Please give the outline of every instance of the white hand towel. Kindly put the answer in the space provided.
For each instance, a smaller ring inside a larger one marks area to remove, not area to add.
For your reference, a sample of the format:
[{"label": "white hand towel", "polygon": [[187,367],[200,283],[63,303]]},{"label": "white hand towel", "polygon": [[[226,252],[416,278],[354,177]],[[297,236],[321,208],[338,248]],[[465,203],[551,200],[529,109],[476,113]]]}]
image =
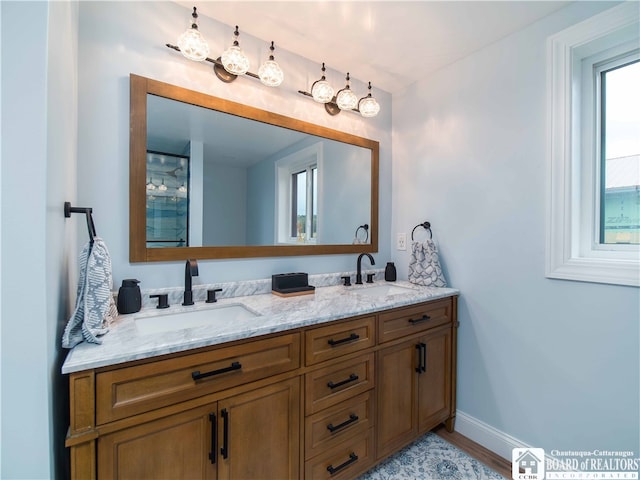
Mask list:
[{"label": "white hand towel", "polygon": [[103,240],[96,237],[92,245],[87,242],[80,255],[80,271],[75,309],[65,329],[62,340],[62,347],[71,348],[85,340],[92,343],[103,343],[98,337],[108,333],[110,323],[117,315],[117,309],[111,293],[112,281],[111,259],[107,248]]},{"label": "white hand towel", "polygon": [[409,265],[408,280],[412,283],[423,286],[446,287],[446,281],[440,265],[438,250],[435,243],[432,239],[428,239],[421,243],[413,241],[411,259]]}]

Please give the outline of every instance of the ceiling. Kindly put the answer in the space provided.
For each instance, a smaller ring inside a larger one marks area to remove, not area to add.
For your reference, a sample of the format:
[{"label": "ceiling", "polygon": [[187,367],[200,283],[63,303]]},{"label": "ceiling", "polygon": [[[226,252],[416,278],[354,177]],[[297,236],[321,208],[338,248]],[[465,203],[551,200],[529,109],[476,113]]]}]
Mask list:
[{"label": "ceiling", "polygon": [[320,63],[326,61],[327,67],[339,71],[349,71],[354,78],[372,82],[374,86],[391,93],[398,92],[421,78],[478,50],[510,34],[571,3],[566,1],[385,1],[230,1],[192,0],[177,2],[189,9],[196,5],[199,13],[229,25],[240,25],[240,30],[267,41],[273,41],[287,50]]}]

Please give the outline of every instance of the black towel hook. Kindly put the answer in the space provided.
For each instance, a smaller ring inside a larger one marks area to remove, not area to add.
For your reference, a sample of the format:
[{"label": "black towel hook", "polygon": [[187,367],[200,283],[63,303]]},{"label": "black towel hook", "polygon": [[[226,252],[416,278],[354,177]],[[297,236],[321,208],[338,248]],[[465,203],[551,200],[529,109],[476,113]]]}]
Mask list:
[{"label": "black towel hook", "polygon": [[88,207],[72,207],[70,202],[64,202],[64,215],[66,218],[70,218],[72,213],[85,213],[86,217],[88,232],[90,240],[90,244],[93,245],[94,239],[97,235],[94,223],[92,216],[92,208]]},{"label": "black towel hook", "polygon": [[431,240],[432,238],[432,233],[431,226],[430,222],[426,221],[422,223],[415,226],[412,231],[411,236],[412,242],[414,239],[414,234],[415,230],[419,227],[422,227],[428,230]]}]

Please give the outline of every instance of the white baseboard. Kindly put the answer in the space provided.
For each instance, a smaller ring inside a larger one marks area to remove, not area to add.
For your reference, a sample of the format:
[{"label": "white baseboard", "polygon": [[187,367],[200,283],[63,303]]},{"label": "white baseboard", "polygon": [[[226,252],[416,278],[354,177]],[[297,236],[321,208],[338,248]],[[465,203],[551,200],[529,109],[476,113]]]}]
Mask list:
[{"label": "white baseboard", "polygon": [[456,411],[455,431],[461,434],[511,462],[513,448],[530,448],[532,447],[519,440],[459,410]]}]

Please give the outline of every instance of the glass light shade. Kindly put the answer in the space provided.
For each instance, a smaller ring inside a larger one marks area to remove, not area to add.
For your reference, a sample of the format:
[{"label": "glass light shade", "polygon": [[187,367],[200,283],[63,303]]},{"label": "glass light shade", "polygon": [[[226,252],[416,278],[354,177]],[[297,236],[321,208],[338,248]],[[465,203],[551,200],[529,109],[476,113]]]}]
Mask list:
[{"label": "glass light shade", "polygon": [[158,188],[159,191],[167,191],[167,187],[164,183],[164,180],[163,180],[161,185]]},{"label": "glass light shade", "polygon": [[322,79],[315,82],[312,87],[311,92],[313,98],[316,102],[323,103],[327,103],[331,101],[334,94],[334,90],[326,80]]},{"label": "glass light shade", "polygon": [[149,181],[146,186],[146,189],[150,191],[155,190],[156,188],[156,186],[151,182],[153,181]]},{"label": "glass light shade", "polygon": [[226,71],[235,75],[244,75],[249,69],[249,60],[240,47],[236,45],[232,45],[221,55],[221,61]]},{"label": "glass light shade", "polygon": [[183,56],[191,60],[198,61],[203,61],[208,57],[209,51],[208,45],[200,33],[196,28],[190,28],[182,34],[178,39],[177,43]]},{"label": "glass light shade", "polygon": [[341,110],[351,110],[355,108],[358,103],[358,99],[351,89],[347,87],[339,91],[336,98],[336,102],[338,106]]},{"label": "glass light shade", "polygon": [[372,96],[368,96],[363,98],[359,101],[358,108],[360,112],[363,117],[374,117],[379,113],[380,107],[377,101]]},{"label": "glass light shade", "polygon": [[274,87],[278,86],[283,82],[284,76],[283,72],[278,63],[273,60],[266,60],[260,67],[258,71],[258,75],[261,82],[265,85]]}]

